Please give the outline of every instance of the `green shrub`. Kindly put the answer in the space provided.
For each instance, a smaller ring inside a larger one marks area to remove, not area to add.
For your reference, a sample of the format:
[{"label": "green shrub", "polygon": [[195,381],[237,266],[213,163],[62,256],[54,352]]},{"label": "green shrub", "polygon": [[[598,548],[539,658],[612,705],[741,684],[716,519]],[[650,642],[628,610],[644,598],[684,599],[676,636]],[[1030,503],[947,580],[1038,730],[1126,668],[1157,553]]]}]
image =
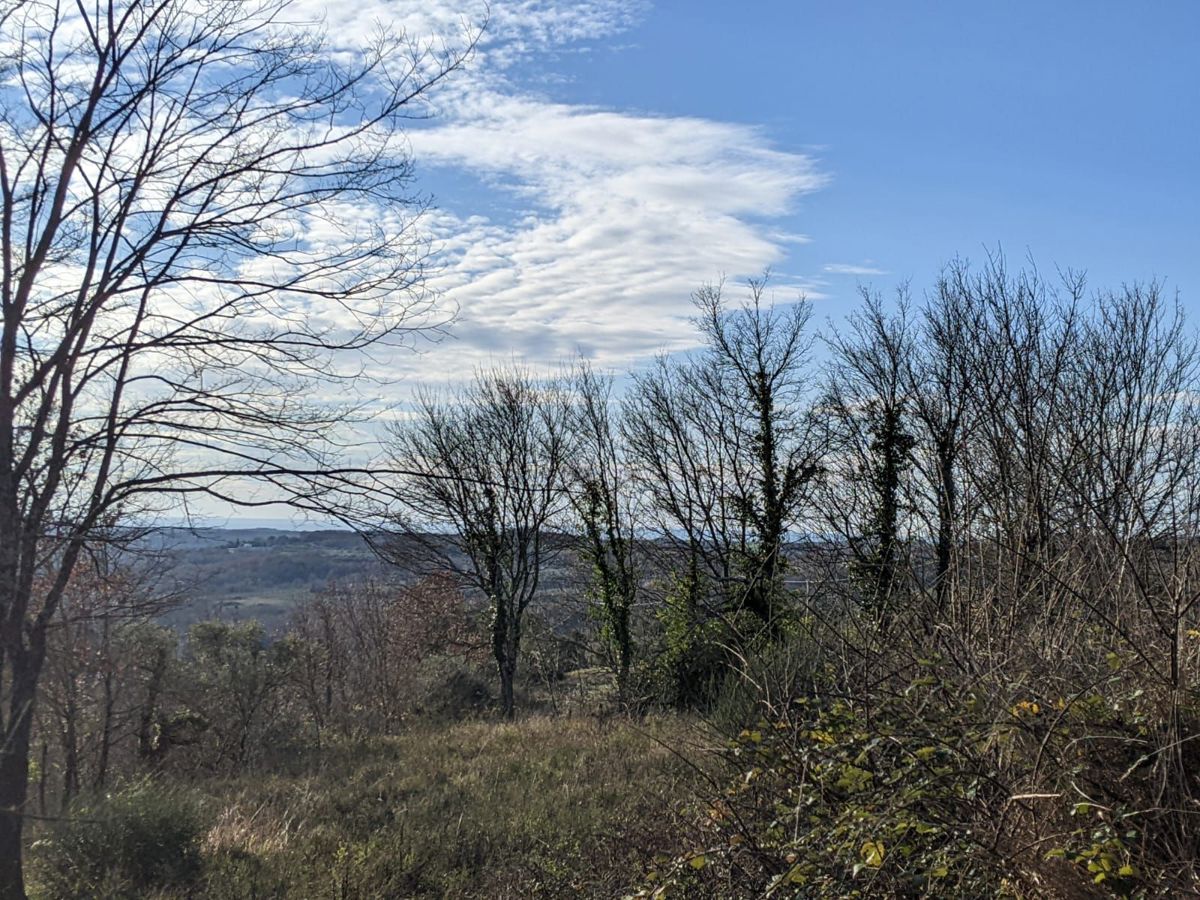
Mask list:
[{"label": "green shrub", "polygon": [[[857,896],[954,898],[996,896],[1029,898],[1194,896],[1195,879],[1190,867],[1195,845],[1191,832],[1172,831],[1175,811],[1158,800],[1167,789],[1155,744],[1180,736],[1172,747],[1189,773],[1200,767],[1200,754],[1192,751],[1200,726],[1185,709],[1173,711],[1115,669],[1093,681],[1094,692],[1072,698],[1057,689],[1052,678],[998,683],[963,674],[949,658],[935,654],[885,669],[896,658],[876,654],[870,673],[890,672],[865,684],[846,679],[831,665],[824,680],[814,671],[808,689],[780,697],[764,691],[780,658],[774,653],[746,662],[759,694],[758,718],[727,741],[724,756],[726,776],[696,799],[688,815],[687,852],[657,859],[636,896],[811,897]],[[716,708],[731,722],[745,721],[754,692],[731,688]]]},{"label": "green shrub", "polygon": [[200,844],[207,824],[196,797],[181,790],[163,790],[147,781],[75,806],[69,817],[52,824],[33,847],[32,870],[42,896],[57,898],[76,897],[119,897],[142,896],[150,890],[185,886],[194,882],[201,872]]},{"label": "green shrub", "polygon": [[772,717],[788,706],[797,685],[811,683],[821,664],[820,649],[804,635],[793,635],[786,632],[773,640],[764,640],[758,648],[747,648],[733,662],[732,667],[715,692],[705,718],[723,736],[733,736],[765,716]]},{"label": "green shrub", "polygon": [[413,709],[418,714],[437,721],[449,722],[462,720],[486,711],[494,702],[491,684],[479,666],[459,656],[438,655],[427,658],[419,664],[413,698]]},{"label": "green shrub", "polygon": [[681,707],[701,707],[709,703],[728,670],[727,655],[724,648],[730,636],[725,623],[721,618],[712,616],[697,603],[704,586],[694,579],[676,578],[671,581],[657,614],[662,633],[662,648],[657,660],[657,680],[661,699],[669,704]]}]

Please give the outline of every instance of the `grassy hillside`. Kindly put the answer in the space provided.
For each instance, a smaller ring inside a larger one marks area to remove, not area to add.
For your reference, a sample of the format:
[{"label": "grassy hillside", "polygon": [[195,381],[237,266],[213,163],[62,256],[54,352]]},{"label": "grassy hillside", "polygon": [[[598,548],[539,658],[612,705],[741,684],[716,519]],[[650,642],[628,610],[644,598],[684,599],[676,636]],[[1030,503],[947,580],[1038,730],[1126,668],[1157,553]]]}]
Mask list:
[{"label": "grassy hillside", "polygon": [[673,821],[680,803],[691,795],[697,774],[676,752],[686,741],[687,721],[671,716],[639,721],[535,717],[508,724],[478,722],[421,727],[399,737],[330,745],[292,767],[232,780],[162,781],[129,789],[79,811],[73,823],[44,830],[35,848],[35,897],[203,896],[216,898],[617,897],[641,878],[646,862],[656,851],[675,855]]}]

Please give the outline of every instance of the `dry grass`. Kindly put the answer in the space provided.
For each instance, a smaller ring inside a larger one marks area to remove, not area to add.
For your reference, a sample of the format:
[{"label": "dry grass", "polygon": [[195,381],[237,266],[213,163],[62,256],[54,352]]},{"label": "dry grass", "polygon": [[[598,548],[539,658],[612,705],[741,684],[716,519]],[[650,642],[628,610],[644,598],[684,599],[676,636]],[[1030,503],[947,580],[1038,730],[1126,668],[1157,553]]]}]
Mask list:
[{"label": "dry grass", "polygon": [[476,722],[418,729],[404,736],[330,748],[310,770],[297,775],[272,775],[199,785],[217,812],[204,841],[206,896],[348,898],[411,896],[451,897],[616,896],[637,879],[654,851],[673,852],[671,823],[680,804],[692,796],[695,773],[677,754],[691,723],[672,716],[633,722],[615,719],[533,717],[512,723]]}]

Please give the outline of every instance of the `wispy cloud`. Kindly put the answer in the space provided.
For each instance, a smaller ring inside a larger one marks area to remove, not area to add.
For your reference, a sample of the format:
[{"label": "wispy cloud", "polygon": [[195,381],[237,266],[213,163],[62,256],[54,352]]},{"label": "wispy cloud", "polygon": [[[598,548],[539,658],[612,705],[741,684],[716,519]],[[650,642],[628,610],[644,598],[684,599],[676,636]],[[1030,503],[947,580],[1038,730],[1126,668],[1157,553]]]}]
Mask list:
[{"label": "wispy cloud", "polygon": [[821,268],[823,272],[836,275],[863,276],[881,276],[889,274],[886,270],[867,264],[828,263]]},{"label": "wispy cloud", "polygon": [[[617,36],[634,25],[645,4],[628,0],[590,0],[563,4],[552,0],[496,0],[489,8],[489,24],[471,69],[439,100],[436,118],[409,133],[417,163],[436,195],[439,172],[480,181],[479,206],[463,200],[430,216],[426,224],[440,252],[433,286],[459,306],[459,319],[450,339],[421,357],[390,358],[386,365],[399,376],[440,377],[498,358],[515,358],[545,368],[578,351],[611,367],[633,364],[657,351],[692,343],[689,295],[699,284],[725,275],[735,281],[783,260],[791,246],[807,239],[779,226],[799,197],[822,187],[827,180],[812,157],[774,146],[763,129],[701,118],[668,116],[556,102],[519,86],[523,63],[568,47],[580,48]],[[310,12],[325,15],[330,33],[341,43],[366,36],[380,21],[421,34],[460,35],[484,15],[481,3],[466,9],[436,0],[342,4],[303,0]],[[504,199],[505,213],[484,215],[483,188]]]},{"label": "wispy cloud", "polygon": [[767,228],[763,219],[784,213],[795,196],[818,188],[824,180],[810,159],[772,149],[755,129],[703,120],[644,116],[492,94],[480,98],[455,121],[411,136],[418,160],[463,168],[486,177],[494,188],[511,192],[526,206],[526,214],[506,223],[445,213],[436,225],[445,245],[446,270],[437,282],[462,308],[458,351],[514,352],[542,365],[581,349],[604,364],[618,365],[691,340],[688,296],[700,282],[726,273],[733,277],[756,273],[781,258],[788,244],[805,240]]}]

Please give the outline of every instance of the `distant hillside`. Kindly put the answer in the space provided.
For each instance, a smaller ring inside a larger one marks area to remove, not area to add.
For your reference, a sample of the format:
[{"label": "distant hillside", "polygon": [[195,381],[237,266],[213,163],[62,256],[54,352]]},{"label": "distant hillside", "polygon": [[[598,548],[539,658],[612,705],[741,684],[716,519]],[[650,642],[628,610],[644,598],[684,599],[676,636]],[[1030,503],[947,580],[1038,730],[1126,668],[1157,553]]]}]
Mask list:
[{"label": "distant hillside", "polygon": [[[188,598],[162,619],[180,629],[205,618],[256,619],[273,632],[283,627],[294,605],[301,603],[333,582],[377,577],[404,578],[402,571],[381,561],[361,535],[345,530],[294,531],[269,528],[157,528],[142,539],[143,546],[156,557],[156,567],[165,577],[165,583]],[[544,568],[539,610],[550,615],[555,627],[569,629],[580,625],[578,605],[568,601],[579,593],[569,554],[563,554]]]},{"label": "distant hillside", "polygon": [[[361,535],[347,530],[288,530],[277,528],[197,528],[167,527],[155,529],[142,539],[142,546],[157,558],[155,565],[167,584],[188,598],[162,619],[180,629],[205,618],[256,619],[273,632],[283,626],[292,608],[334,582],[376,577],[405,578],[404,572],[381,561]],[[545,616],[556,630],[568,632],[583,625],[582,597],[587,574],[579,570],[569,550],[549,561],[543,571],[536,612]],[[820,578],[798,545],[787,552],[792,562],[788,582],[792,588],[809,587]]]},{"label": "distant hillside", "polygon": [[147,536],[146,543],[160,557],[160,565],[168,568],[167,581],[190,598],[165,618],[179,627],[212,615],[227,618],[257,618],[270,628],[281,625],[292,607],[335,580],[354,579],[383,574],[386,570],[362,537],[350,531],[288,531],[265,528],[230,529],[224,528],[163,528]]}]

